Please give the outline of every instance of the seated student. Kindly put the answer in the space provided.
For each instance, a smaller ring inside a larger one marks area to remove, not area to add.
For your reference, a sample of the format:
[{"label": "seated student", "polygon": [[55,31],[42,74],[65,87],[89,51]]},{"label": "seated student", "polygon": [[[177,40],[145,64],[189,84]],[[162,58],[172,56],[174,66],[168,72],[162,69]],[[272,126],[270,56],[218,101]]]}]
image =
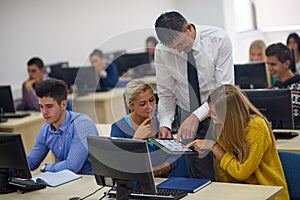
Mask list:
[{"label": "seated student", "polygon": [[299,96],[300,90],[300,75],[294,75],[290,68],[291,60],[291,52],[288,47],[281,43],[272,44],[266,48],[266,52],[268,69],[274,78],[275,76],[279,80],[275,82],[272,87],[275,88],[289,88],[292,93],[292,101],[294,117],[294,125],[295,129],[300,129],[300,100]]},{"label": "seated student", "polygon": [[[261,40],[256,40],[252,42],[249,48],[249,62],[266,62],[266,58],[265,54],[266,44]],[[271,76],[269,71],[267,70],[267,66],[266,66],[268,82],[268,85],[271,86],[277,79]]]},{"label": "seated student", "polygon": [[[159,125],[155,115],[154,115],[156,108],[156,100],[154,95],[153,90],[149,84],[141,80],[135,79],[128,83],[125,90],[126,102],[131,111],[131,113],[113,124],[112,123],[111,135],[112,137],[129,138],[140,140],[146,140],[150,138],[158,137]],[[149,145],[149,150],[152,164],[153,168],[154,176],[158,176],[163,175],[168,173],[176,167],[178,163],[177,159],[181,155],[177,156],[171,156],[155,146]]]},{"label": "seated student", "polygon": [[188,144],[187,146],[193,146],[200,154],[205,150],[210,150],[216,158],[217,169],[220,180],[224,182],[240,183],[266,185],[279,186],[284,186],[284,191],[277,199],[288,200],[289,196],[283,169],[281,163],[276,147],[275,139],[267,119],[254,107],[243,93],[236,87],[232,85],[223,85],[212,92],[208,100],[210,111],[210,116],[212,120],[211,127],[212,133],[218,137],[217,142],[208,139],[204,140],[198,139]]},{"label": "seated student", "polygon": [[90,55],[90,60],[91,64],[95,67],[96,71],[97,71],[100,78],[99,83],[101,88],[112,88],[115,86],[118,81],[118,73],[116,65],[113,63],[112,63],[108,65],[105,58],[101,50],[95,49]]},{"label": "seated student", "polygon": [[289,48],[294,50],[294,55],[296,67],[296,70],[299,75],[300,71],[300,38],[298,34],[294,32],[295,33],[290,33],[288,37],[287,36],[287,40],[286,43]]},{"label": "seated student", "polygon": [[41,167],[41,171],[46,171],[55,172],[67,169],[80,174],[93,174],[90,161],[88,154],[87,143],[86,139],[88,135],[98,135],[96,127],[93,121],[86,115],[66,110],[67,104],[67,87],[63,81],[51,79],[53,80],[46,80],[39,84],[36,89],[41,112],[46,122],[41,128],[33,148],[29,154],[27,159],[31,170],[35,170],[39,166],[50,150],[52,151],[54,155],[59,161],[55,163],[49,163]]},{"label": "seated student", "polygon": [[39,111],[40,109],[38,102],[38,99],[36,95],[35,89],[38,84],[44,80],[49,79],[44,75],[45,71],[43,62],[40,58],[36,57],[35,57],[30,59],[27,63],[27,67],[29,78],[23,83],[22,88],[22,99],[21,103],[16,106],[17,111],[18,110],[32,110]]}]

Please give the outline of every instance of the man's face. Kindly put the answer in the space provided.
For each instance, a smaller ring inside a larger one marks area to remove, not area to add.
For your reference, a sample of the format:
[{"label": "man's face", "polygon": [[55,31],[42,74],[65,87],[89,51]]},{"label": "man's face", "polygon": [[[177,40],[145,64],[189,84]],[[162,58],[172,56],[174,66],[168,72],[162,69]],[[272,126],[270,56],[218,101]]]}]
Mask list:
[{"label": "man's face", "polygon": [[51,124],[56,127],[55,125],[60,123],[60,122],[64,120],[65,119],[62,119],[64,113],[66,109],[67,100],[63,100],[59,106],[58,102],[51,97],[44,97],[42,98],[38,98],[39,103],[40,107],[40,110],[45,120],[48,124]]},{"label": "man's face", "polygon": [[43,69],[39,69],[37,65],[33,64],[31,66],[30,64],[27,68],[30,81],[31,80],[36,79],[40,79],[42,78],[44,73],[44,69],[42,68]]},{"label": "man's face", "polygon": [[170,48],[176,49],[179,53],[183,52],[187,53],[190,52],[193,46],[195,35],[194,29],[193,29],[191,24],[187,24],[186,27],[187,28],[185,32],[181,33],[175,38],[171,44],[167,45]]},{"label": "man's face", "polygon": [[267,63],[268,69],[273,77],[278,78],[280,79],[289,69],[290,61],[288,60],[283,63],[280,62],[277,57],[273,56],[268,56],[267,59]]}]

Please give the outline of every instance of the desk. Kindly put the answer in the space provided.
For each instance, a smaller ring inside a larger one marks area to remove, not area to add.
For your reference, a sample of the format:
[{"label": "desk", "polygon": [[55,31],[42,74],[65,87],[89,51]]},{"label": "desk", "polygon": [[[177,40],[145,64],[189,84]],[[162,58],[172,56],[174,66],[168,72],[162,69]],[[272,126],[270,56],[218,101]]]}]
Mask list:
[{"label": "desk", "polygon": [[[300,153],[300,130],[283,130],[286,131],[294,131],[299,133],[299,135],[291,139],[280,139],[276,140],[276,145],[278,150],[280,151],[284,151],[291,152]],[[283,131],[282,129],[281,131]]]},{"label": "desk", "polygon": [[74,96],[74,94],[69,94],[68,99],[72,100],[73,104],[73,111],[77,112],[84,113],[90,116],[95,123],[112,123],[118,120],[122,117],[126,115],[123,94],[125,88],[116,88],[109,91],[93,93],[83,96]]},{"label": "desk", "polygon": [[20,133],[22,136],[22,138],[24,145],[26,153],[27,154],[30,152],[35,142],[37,136],[41,127],[45,122],[40,112],[30,112],[30,116],[29,116],[22,118],[8,119],[8,121],[3,123],[0,123],[0,131],[3,132]]},{"label": "desk", "polygon": [[[182,199],[196,200],[200,199],[211,200],[219,199],[226,200],[237,200],[244,199],[242,200],[265,199],[273,199],[279,195],[283,191],[283,187],[279,186],[270,186],[254,185],[240,184],[222,183],[214,182],[202,189],[196,193],[190,194]],[[52,200],[63,199],[68,200],[69,198],[77,196],[81,198],[93,192],[100,187],[96,184],[94,176],[90,176],[84,175],[81,179],[59,186],[55,188],[48,187],[45,189],[35,191],[23,194],[18,193],[14,193],[2,195],[0,197],[6,200],[39,200],[43,199]],[[87,198],[87,200],[98,200],[103,194],[103,192],[108,190],[108,188],[103,188],[103,189],[91,197]],[[164,179],[155,179],[156,183],[160,182]]]}]

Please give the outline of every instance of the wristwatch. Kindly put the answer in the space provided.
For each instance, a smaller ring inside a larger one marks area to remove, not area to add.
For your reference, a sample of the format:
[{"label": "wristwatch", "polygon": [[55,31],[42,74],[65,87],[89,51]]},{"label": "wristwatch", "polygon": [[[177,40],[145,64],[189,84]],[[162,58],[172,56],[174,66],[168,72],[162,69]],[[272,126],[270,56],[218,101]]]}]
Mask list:
[{"label": "wristwatch", "polygon": [[42,165],[41,169],[40,167],[41,172],[45,172],[46,166],[48,164],[43,164],[45,165]]}]

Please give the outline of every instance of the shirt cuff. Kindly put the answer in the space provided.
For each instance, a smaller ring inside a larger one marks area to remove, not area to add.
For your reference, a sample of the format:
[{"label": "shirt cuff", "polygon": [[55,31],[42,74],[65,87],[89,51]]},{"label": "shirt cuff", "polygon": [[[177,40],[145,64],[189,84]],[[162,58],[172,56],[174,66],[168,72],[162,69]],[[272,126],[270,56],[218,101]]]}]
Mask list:
[{"label": "shirt cuff", "polygon": [[165,121],[160,120],[160,127],[166,127],[170,129],[171,131],[172,127],[172,121],[170,120],[163,120]]},{"label": "shirt cuff", "polygon": [[193,112],[193,114],[200,120],[198,121],[202,121],[207,118],[210,110],[207,102],[205,102],[205,103],[201,105],[198,109]]}]

